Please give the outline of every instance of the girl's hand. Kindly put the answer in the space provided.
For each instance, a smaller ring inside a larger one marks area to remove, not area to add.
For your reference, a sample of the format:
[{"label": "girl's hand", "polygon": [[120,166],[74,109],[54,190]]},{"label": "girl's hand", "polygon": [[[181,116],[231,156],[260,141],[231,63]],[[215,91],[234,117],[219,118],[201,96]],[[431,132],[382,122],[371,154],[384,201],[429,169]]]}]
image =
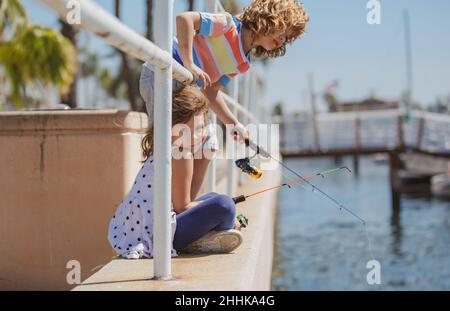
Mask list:
[{"label": "girl's hand", "polygon": [[235,230],[239,230],[239,232],[242,228],[241,224],[237,222],[236,221],[234,228]]},{"label": "girl's hand", "polygon": [[185,207],[186,209],[186,210],[195,206],[201,203],[202,202],[204,201],[202,200],[200,201],[193,201],[190,203]]},{"label": "girl's hand", "polygon": [[194,80],[196,83],[199,78],[202,82],[202,89],[206,89],[207,86],[212,84],[209,75],[201,69],[196,65],[195,64],[191,64],[186,66],[185,67],[193,74]]}]

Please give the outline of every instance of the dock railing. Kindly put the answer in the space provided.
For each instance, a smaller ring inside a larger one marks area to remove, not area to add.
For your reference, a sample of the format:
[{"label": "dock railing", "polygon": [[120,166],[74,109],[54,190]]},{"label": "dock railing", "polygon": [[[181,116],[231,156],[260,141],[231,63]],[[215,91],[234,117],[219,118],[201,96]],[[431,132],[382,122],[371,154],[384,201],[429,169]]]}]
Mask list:
[{"label": "dock railing", "polygon": [[405,116],[400,110],[379,110],[375,111],[317,113],[315,120],[318,131],[318,141],[314,140],[314,122],[310,115],[296,116],[286,115],[278,119],[282,129],[281,140],[281,150],[284,155],[298,156],[340,155],[351,154],[363,154],[383,152],[391,152],[411,150],[422,153],[446,157],[450,156],[450,115],[439,114],[413,110],[408,121],[405,121]]}]

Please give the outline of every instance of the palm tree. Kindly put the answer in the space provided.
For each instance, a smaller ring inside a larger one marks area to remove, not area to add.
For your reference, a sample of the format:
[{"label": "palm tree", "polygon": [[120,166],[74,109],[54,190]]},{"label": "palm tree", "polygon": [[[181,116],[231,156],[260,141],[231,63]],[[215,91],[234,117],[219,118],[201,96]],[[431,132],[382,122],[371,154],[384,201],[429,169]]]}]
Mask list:
[{"label": "palm tree", "polygon": [[[133,76],[130,70],[130,68],[127,54],[121,51],[119,51],[122,61],[121,71],[123,80],[127,83],[127,90],[128,98],[130,105],[130,109],[137,112],[138,108],[136,98],[137,98],[133,81]],[[115,14],[118,19],[120,19],[121,11],[120,9],[121,5],[121,0],[115,0]]]},{"label": "palm tree", "polygon": [[9,26],[11,34],[15,33],[25,26],[27,23],[27,16],[26,12],[24,8],[19,0],[0,0],[0,40],[4,40],[3,39],[4,32]]},{"label": "palm tree", "polygon": [[[72,84],[70,85],[69,92],[62,98],[62,102],[66,104],[70,107],[73,108],[77,107],[77,91],[78,73],[75,71]],[[61,25],[61,31],[62,35],[68,39],[72,44],[77,51],[77,39],[79,31],[74,27],[63,20],[61,18],[59,21]]]},{"label": "palm tree", "polygon": [[146,24],[146,30],[147,28],[146,34],[146,38],[150,40],[151,41],[153,41],[153,25],[152,27],[153,21],[153,0],[146,0]]},{"label": "palm tree", "polygon": [[188,0],[188,11],[193,11],[194,9],[194,0]]},{"label": "palm tree", "polygon": [[221,2],[223,7],[225,10],[226,11],[233,15],[240,13],[240,8],[236,1],[237,0],[226,0],[228,1],[223,1]]},{"label": "palm tree", "polygon": [[66,93],[71,83],[75,66],[75,51],[73,45],[57,31],[28,23],[26,11],[19,0],[0,0],[0,65],[3,69],[5,77],[9,84],[9,98],[16,107],[21,108],[27,101],[27,89],[39,91],[44,87],[51,85],[58,86],[62,94]]}]

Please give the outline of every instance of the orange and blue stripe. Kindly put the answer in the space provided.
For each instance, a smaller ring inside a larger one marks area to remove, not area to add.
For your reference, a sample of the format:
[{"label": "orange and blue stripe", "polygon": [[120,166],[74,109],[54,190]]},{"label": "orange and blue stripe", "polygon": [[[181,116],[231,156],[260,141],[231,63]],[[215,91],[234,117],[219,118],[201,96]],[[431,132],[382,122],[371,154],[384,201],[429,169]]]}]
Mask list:
[{"label": "orange and blue stripe", "polygon": [[[194,63],[205,71],[210,76],[212,83],[219,81],[222,86],[226,86],[229,83],[230,79],[240,73],[246,72],[250,68],[251,59],[244,53],[241,38],[241,23],[234,17],[227,13],[220,13],[216,14],[200,12],[201,20],[201,27],[194,36],[193,47],[193,51]],[[179,53],[178,46],[175,39],[173,47],[173,56],[179,63],[183,64],[182,60]],[[201,80],[198,85],[201,86]]]}]

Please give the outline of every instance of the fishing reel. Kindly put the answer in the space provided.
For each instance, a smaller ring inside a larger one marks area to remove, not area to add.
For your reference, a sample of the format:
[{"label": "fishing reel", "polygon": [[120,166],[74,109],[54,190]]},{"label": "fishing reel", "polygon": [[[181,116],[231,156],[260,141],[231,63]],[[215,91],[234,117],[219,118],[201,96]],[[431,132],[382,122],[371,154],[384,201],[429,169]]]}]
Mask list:
[{"label": "fishing reel", "polygon": [[236,216],[236,217],[241,227],[242,228],[246,228],[248,225],[248,219],[249,218],[245,217],[242,213]]},{"label": "fishing reel", "polygon": [[[253,156],[249,157],[242,158],[235,161],[236,166],[241,169],[241,171],[247,174],[252,177],[252,178],[257,179],[261,178],[262,174],[262,170],[261,170],[254,165],[250,163],[251,160],[259,154],[259,146],[256,146],[255,153]],[[252,146],[252,149],[254,149],[252,143],[249,139],[250,138],[244,138],[242,134],[237,131],[233,131],[235,136],[239,136],[244,140],[245,144],[248,148]]]},{"label": "fishing reel", "polygon": [[261,178],[262,174],[262,171],[254,165],[253,166],[250,162],[251,159],[248,157],[245,158],[236,160],[235,163],[237,167],[241,169],[241,171],[247,174],[252,177],[252,178],[257,179]]}]

